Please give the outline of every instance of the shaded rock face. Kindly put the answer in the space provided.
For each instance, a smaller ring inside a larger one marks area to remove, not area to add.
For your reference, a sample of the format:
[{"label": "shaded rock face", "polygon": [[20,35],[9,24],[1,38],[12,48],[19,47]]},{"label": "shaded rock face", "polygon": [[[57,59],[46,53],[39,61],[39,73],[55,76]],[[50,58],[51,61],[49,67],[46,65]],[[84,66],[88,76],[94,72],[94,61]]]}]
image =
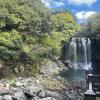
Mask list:
[{"label": "shaded rock face", "polygon": [[67,55],[68,54],[69,42],[67,43],[62,44],[62,50],[61,48],[62,54],[61,58],[63,62],[66,61]]},{"label": "shaded rock face", "polygon": [[99,71],[100,73],[100,38],[99,38],[93,37],[95,38],[91,38],[92,44],[91,51],[92,49],[92,59],[91,57],[92,61],[93,73],[100,74]]},{"label": "shaded rock face", "polygon": [[61,59],[65,66],[70,67],[70,61],[66,58],[68,58],[68,54],[69,46],[70,42],[65,42],[67,43],[62,44],[61,53],[62,51]]},{"label": "shaded rock face", "polygon": [[67,70],[67,69],[64,65],[60,60],[56,60],[54,61],[48,60],[47,64],[41,66],[40,73],[41,74],[46,77],[50,77],[51,76],[52,77],[54,75],[59,74],[59,72],[65,69]]}]

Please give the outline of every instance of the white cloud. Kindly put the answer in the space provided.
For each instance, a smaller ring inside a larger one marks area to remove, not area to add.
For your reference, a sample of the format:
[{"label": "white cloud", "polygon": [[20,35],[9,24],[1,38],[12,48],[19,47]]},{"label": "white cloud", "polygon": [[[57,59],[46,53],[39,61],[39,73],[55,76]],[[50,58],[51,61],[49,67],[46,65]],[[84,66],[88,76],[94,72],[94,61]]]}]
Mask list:
[{"label": "white cloud", "polygon": [[77,12],[75,15],[77,19],[81,22],[85,20],[91,16],[92,15],[96,14],[96,12],[94,11],[79,11],[81,12]]},{"label": "white cloud", "polygon": [[94,3],[98,1],[96,0],[41,0],[44,4],[46,6],[50,8],[53,6],[56,7],[60,7],[65,5],[66,3],[78,6],[85,5],[90,6],[94,4]]},{"label": "white cloud", "polygon": [[78,6],[85,4],[86,5],[90,6],[94,4],[97,0],[67,0],[68,3],[71,4]]},{"label": "white cloud", "polygon": [[60,7],[65,5],[65,3],[63,2],[56,2],[58,1],[54,2],[54,4],[56,7]]},{"label": "white cloud", "polygon": [[51,8],[52,7],[60,7],[65,5],[66,4],[62,1],[58,0],[41,0],[43,4],[47,7]]},{"label": "white cloud", "polygon": [[41,0],[42,2],[45,6],[50,8],[51,6],[51,0]]}]

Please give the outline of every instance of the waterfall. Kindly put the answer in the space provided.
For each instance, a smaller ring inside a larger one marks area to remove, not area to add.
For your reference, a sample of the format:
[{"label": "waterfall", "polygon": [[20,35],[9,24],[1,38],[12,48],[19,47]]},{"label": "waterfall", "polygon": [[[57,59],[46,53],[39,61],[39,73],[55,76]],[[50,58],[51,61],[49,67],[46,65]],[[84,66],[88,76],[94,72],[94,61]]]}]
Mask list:
[{"label": "waterfall", "polygon": [[76,70],[77,66],[77,50],[76,39],[74,38],[72,38],[72,40],[70,44],[70,50],[73,51],[73,54],[72,57],[73,55],[72,60],[73,66]]},{"label": "waterfall", "polygon": [[70,42],[69,47],[68,59],[66,60],[70,61],[70,64],[73,69],[83,69],[87,70],[91,69],[91,42],[89,38],[82,37],[84,38],[72,38]]},{"label": "waterfall", "polygon": [[83,51],[84,57],[84,66],[86,66],[88,62],[87,61],[87,45],[86,44],[87,42],[85,38],[82,38],[82,42],[84,53]]}]

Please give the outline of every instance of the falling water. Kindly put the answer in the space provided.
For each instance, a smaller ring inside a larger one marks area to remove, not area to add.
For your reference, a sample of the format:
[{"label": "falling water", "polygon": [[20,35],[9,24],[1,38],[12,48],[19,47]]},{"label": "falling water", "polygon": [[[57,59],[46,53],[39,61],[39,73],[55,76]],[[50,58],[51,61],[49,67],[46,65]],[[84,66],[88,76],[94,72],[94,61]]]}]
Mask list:
[{"label": "falling water", "polygon": [[69,53],[68,60],[70,61],[71,65],[72,68],[75,69],[83,69],[87,70],[91,69],[91,42],[89,38],[72,38],[69,46]]},{"label": "falling water", "polygon": [[71,44],[70,47],[70,51],[72,49],[73,53],[72,64],[73,62],[73,66],[76,70],[77,66],[77,50],[76,39],[74,38],[72,38],[72,40],[70,44]]},{"label": "falling water", "polygon": [[87,59],[88,59],[87,56],[87,48],[88,48],[86,44],[87,40],[84,38],[82,38],[82,42],[83,48],[84,52],[83,50],[84,58],[84,63],[83,61],[84,65],[84,69],[86,69],[88,64]]},{"label": "falling water", "polygon": [[88,51],[88,57],[87,55],[88,59],[88,64],[90,65],[88,65],[90,69],[92,65],[91,62],[91,42],[89,38],[88,39],[88,45],[87,43]]}]

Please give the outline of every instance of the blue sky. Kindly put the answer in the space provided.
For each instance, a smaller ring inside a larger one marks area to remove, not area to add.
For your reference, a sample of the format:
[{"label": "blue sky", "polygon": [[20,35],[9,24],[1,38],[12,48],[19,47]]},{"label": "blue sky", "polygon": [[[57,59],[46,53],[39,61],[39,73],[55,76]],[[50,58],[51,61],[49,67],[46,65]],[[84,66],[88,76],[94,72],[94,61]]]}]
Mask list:
[{"label": "blue sky", "polygon": [[79,22],[83,22],[85,20],[90,16],[96,13],[100,12],[100,6],[99,8],[100,4],[100,0],[41,0],[44,4],[46,6],[49,8],[55,8],[53,9],[60,8],[69,10],[75,15]]}]

